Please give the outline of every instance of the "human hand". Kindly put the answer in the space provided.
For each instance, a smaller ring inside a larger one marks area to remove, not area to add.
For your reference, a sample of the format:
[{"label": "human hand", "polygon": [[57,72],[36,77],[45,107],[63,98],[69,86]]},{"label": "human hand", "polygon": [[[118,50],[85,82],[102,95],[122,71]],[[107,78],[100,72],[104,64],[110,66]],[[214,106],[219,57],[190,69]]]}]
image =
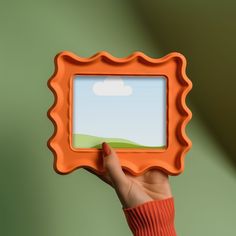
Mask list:
[{"label": "human hand", "polygon": [[138,176],[134,176],[122,169],[117,155],[114,149],[113,149],[106,143],[102,143],[103,155],[103,165],[105,171],[103,175],[98,175],[92,171],[92,173],[96,175],[105,182],[112,186],[115,190],[124,208],[129,208],[134,207],[149,201],[156,200],[160,200],[172,197],[172,195],[168,175],[163,172],[159,170],[149,170],[142,175]]}]

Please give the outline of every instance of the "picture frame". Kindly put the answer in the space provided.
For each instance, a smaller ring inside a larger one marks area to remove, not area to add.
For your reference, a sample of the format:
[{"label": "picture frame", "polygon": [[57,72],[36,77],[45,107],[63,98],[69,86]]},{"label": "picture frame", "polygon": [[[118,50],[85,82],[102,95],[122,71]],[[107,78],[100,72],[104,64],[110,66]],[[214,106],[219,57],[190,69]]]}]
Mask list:
[{"label": "picture frame", "polygon": [[148,77],[161,77],[166,79],[166,146],[163,148],[115,148],[121,164],[122,168],[128,171],[133,175],[139,175],[150,169],[160,169],[171,175],[179,175],[184,169],[184,158],[187,152],[191,147],[191,142],[185,133],[185,129],[187,124],[191,118],[192,114],[186,104],[186,97],[192,87],[192,83],[188,78],[186,74],[186,59],[182,54],[175,52],[169,54],[161,58],[151,58],[141,52],[136,52],[125,58],[117,58],[104,51],[98,53],[88,58],[83,58],[64,50],[55,57],[55,71],[48,82],[48,86],[53,93],[55,98],[54,103],[48,112],[48,116],[54,125],[54,133],[48,142],[48,146],[54,155],[54,169],[61,174],[67,174],[79,168],[86,168],[90,169],[98,174],[102,174],[104,171],[101,158],[102,152],[100,148],[85,148],[87,147],[75,148],[73,145],[73,121],[74,87],[74,81],[76,77],[81,76],[88,77],[111,76],[115,77],[119,76]]}]

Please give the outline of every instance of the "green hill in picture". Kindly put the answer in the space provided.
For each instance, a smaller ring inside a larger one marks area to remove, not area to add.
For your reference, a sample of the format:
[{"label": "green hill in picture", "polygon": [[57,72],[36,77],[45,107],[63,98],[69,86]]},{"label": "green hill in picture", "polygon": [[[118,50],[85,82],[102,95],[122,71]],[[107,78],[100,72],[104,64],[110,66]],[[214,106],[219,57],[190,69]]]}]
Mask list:
[{"label": "green hill in picture", "polygon": [[116,138],[111,138],[99,137],[90,135],[82,134],[73,134],[73,147],[78,148],[96,148],[100,149],[101,147],[102,142],[107,142],[111,147],[116,148],[162,148],[165,146],[147,146],[141,145],[132,141],[126,139]]}]

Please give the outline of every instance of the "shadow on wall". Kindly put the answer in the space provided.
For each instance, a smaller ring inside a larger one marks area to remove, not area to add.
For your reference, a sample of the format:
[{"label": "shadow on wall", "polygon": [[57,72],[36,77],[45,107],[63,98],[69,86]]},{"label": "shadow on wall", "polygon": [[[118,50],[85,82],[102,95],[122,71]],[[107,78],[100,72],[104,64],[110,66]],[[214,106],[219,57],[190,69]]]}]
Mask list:
[{"label": "shadow on wall", "polygon": [[228,155],[230,161],[236,166],[235,136],[236,132],[236,78],[234,69],[235,65],[236,49],[236,26],[235,28],[236,16],[235,11],[236,5],[236,1],[226,1],[218,3],[212,0],[208,1],[162,1],[148,0],[146,1],[136,0],[133,4],[135,10],[145,22],[146,26],[152,34],[154,42],[158,42],[164,54],[174,51],[178,51],[182,53],[186,56],[188,61],[187,74],[193,82],[193,89],[190,94],[190,100],[195,106],[200,115],[205,121],[211,132]]}]

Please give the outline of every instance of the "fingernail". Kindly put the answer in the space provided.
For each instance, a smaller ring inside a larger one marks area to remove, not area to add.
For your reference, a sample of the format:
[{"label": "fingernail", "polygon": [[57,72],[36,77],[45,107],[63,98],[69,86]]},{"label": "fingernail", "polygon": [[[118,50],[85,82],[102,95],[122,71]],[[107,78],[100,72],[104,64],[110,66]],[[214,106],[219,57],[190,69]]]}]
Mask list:
[{"label": "fingernail", "polygon": [[103,142],[102,144],[102,148],[104,155],[105,156],[109,156],[111,154],[111,150],[109,146],[106,142]]}]

